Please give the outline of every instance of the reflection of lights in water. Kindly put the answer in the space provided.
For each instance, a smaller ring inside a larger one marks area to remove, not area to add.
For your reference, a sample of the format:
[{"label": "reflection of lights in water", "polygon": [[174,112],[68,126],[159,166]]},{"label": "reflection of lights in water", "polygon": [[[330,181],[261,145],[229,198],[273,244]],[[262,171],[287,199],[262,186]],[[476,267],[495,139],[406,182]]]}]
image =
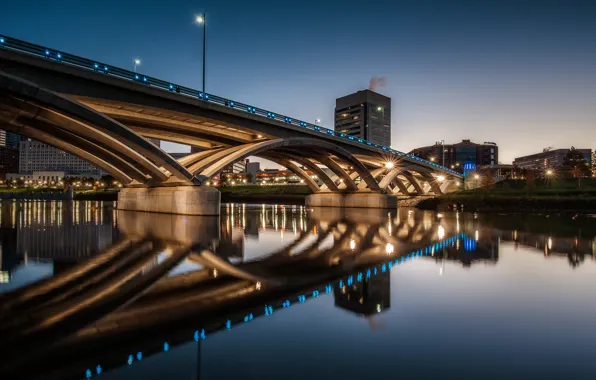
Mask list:
[{"label": "reflection of lights in water", "polygon": [[356,243],[354,239],[351,239],[350,242],[350,249],[353,250],[355,249],[356,245]]},{"label": "reflection of lights in water", "polygon": [[475,240],[478,241],[479,239],[479,232],[477,229],[475,232]]},{"label": "reflection of lights in water", "polygon": [[439,225],[438,228],[438,237],[440,240],[444,239],[445,235],[445,231],[443,226],[441,225]]},{"label": "reflection of lights in water", "polygon": [[552,239],[550,236],[548,239],[548,243],[547,243],[549,251],[550,250],[552,250]]},{"label": "reflection of lights in water", "polygon": [[440,267],[439,275],[442,276],[444,272],[444,268],[442,267]]},{"label": "reflection of lights in water", "polygon": [[262,286],[261,282],[259,281],[257,281],[255,285],[256,290],[260,290]]},{"label": "reflection of lights in water", "polygon": [[389,243],[387,243],[385,249],[386,253],[388,254],[392,254],[394,252],[394,248],[393,244]]},{"label": "reflection of lights in water", "polygon": [[378,304],[376,306],[377,313],[378,311],[380,314],[381,310],[381,306],[382,305]]},{"label": "reflection of lights in water", "polygon": [[218,273],[217,269],[213,269],[212,274],[215,279],[218,275]]},{"label": "reflection of lights in water", "polygon": [[517,236],[518,234],[517,230],[514,230],[513,233],[513,240],[517,241],[515,240],[517,240]]},{"label": "reflection of lights in water", "polygon": [[440,213],[438,213],[437,216],[438,220],[439,219],[443,218],[444,214]]}]

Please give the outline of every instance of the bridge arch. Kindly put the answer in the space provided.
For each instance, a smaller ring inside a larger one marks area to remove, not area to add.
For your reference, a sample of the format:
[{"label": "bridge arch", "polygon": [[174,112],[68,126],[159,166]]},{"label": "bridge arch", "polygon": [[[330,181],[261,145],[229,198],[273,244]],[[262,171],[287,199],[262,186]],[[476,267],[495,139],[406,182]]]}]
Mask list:
[{"label": "bridge arch", "polygon": [[[380,192],[380,188],[377,181],[371,176],[366,166],[353,155],[344,149],[328,141],[309,138],[288,138],[263,141],[225,148],[221,148],[195,153],[183,158],[180,162],[184,164],[192,174],[196,175],[201,182],[207,181],[229,165],[248,156],[259,156],[275,161],[289,163],[296,162],[301,165],[316,173],[329,190],[335,191],[340,190],[332,179],[317,164],[321,164],[327,167],[330,171],[343,180],[348,190],[354,191],[358,190],[351,177],[343,168],[341,164],[351,167],[362,179],[367,185],[370,190]],[[318,191],[324,190],[302,170],[296,165],[288,165],[282,164],[304,180],[311,189]]]},{"label": "bridge arch", "polygon": [[166,181],[188,183],[196,182],[194,176],[182,165],[169,155],[127,127],[109,118],[82,104],[14,76],[0,72],[0,126],[4,129],[23,135],[53,146],[90,162],[115,177],[125,185],[136,184],[158,184]]}]

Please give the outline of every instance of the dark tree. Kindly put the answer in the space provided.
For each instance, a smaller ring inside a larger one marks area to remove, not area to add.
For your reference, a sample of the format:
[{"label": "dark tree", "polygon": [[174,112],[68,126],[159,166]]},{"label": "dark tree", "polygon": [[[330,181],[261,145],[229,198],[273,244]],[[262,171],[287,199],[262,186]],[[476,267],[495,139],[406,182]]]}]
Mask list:
[{"label": "dark tree", "polygon": [[563,160],[563,164],[560,170],[562,175],[575,178],[590,177],[590,169],[582,153],[577,150],[572,146],[565,156]]}]

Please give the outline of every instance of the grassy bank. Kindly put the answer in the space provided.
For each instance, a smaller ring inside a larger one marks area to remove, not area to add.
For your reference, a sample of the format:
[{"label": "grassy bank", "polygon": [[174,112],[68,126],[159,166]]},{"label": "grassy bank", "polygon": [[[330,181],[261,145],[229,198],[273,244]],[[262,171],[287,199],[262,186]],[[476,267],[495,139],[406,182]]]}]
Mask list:
[{"label": "grassy bank", "polygon": [[305,197],[313,193],[307,186],[287,186],[283,185],[277,186],[267,186],[247,185],[245,186],[223,187],[219,188],[222,202],[241,202],[264,203],[276,203],[299,204],[304,204]]},{"label": "grassy bank", "polygon": [[502,181],[489,189],[483,188],[458,192],[441,196],[433,199],[427,199],[419,203],[418,207],[425,209],[445,209],[457,204],[464,207],[466,211],[493,211],[516,212],[569,212],[596,213],[596,179],[582,179],[580,188],[576,179],[560,179],[549,182],[540,180],[529,183],[519,180]]}]

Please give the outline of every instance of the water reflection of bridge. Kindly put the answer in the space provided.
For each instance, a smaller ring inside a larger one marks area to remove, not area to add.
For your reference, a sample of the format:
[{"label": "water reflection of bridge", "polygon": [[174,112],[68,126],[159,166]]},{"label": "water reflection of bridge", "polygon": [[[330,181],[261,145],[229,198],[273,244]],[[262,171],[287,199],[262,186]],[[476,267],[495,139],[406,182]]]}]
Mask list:
[{"label": "water reflection of bridge", "polygon": [[[81,377],[81,366],[95,369],[98,363],[104,369],[125,364],[129,354],[142,348],[145,357],[151,350],[162,351],[164,340],[171,347],[191,339],[190,331],[196,331],[199,341],[202,335],[230,328],[275,311],[336,290],[338,306],[364,313],[374,312],[389,306],[389,272],[392,266],[428,252],[428,241],[440,241],[433,214],[370,215],[364,220],[359,216],[328,210],[309,214],[304,230],[296,229],[296,241],[257,260],[235,264],[210,249],[223,234],[220,227],[229,221],[217,218],[191,217],[120,212],[118,222],[124,239],[99,254],[53,277],[4,296],[1,303],[0,346],[8,353],[6,373],[28,377],[58,378]],[[200,270],[172,277],[166,275],[179,263],[191,259],[204,263]],[[37,362],[36,369],[27,364]],[[448,244],[445,236],[440,245]],[[456,244],[450,237],[449,244]]]},{"label": "water reflection of bridge", "polygon": [[[499,230],[495,225],[469,214],[436,215],[432,213],[399,210],[395,213],[364,213],[347,210],[306,210],[301,207],[261,206],[255,209],[247,206],[231,206],[221,217],[197,217],[119,212],[117,221],[119,239],[100,253],[63,270],[52,278],[35,283],[3,296],[0,302],[0,348],[4,356],[0,373],[6,378],[81,378],[87,369],[93,374],[138,361],[137,352],[143,358],[195,339],[199,342],[211,334],[227,330],[326,294],[333,294],[335,305],[361,315],[373,315],[390,307],[390,272],[394,266],[419,257],[433,258],[438,261],[457,260],[467,265],[480,261],[495,263],[499,256],[499,244],[512,232]],[[273,231],[294,237],[287,244],[253,259],[247,259],[244,254],[248,240]],[[199,263],[198,270],[172,276],[172,270],[182,263]],[[2,231],[14,229],[20,222],[17,216],[16,223],[3,225]],[[533,233],[530,228],[523,239],[529,240]]]}]

